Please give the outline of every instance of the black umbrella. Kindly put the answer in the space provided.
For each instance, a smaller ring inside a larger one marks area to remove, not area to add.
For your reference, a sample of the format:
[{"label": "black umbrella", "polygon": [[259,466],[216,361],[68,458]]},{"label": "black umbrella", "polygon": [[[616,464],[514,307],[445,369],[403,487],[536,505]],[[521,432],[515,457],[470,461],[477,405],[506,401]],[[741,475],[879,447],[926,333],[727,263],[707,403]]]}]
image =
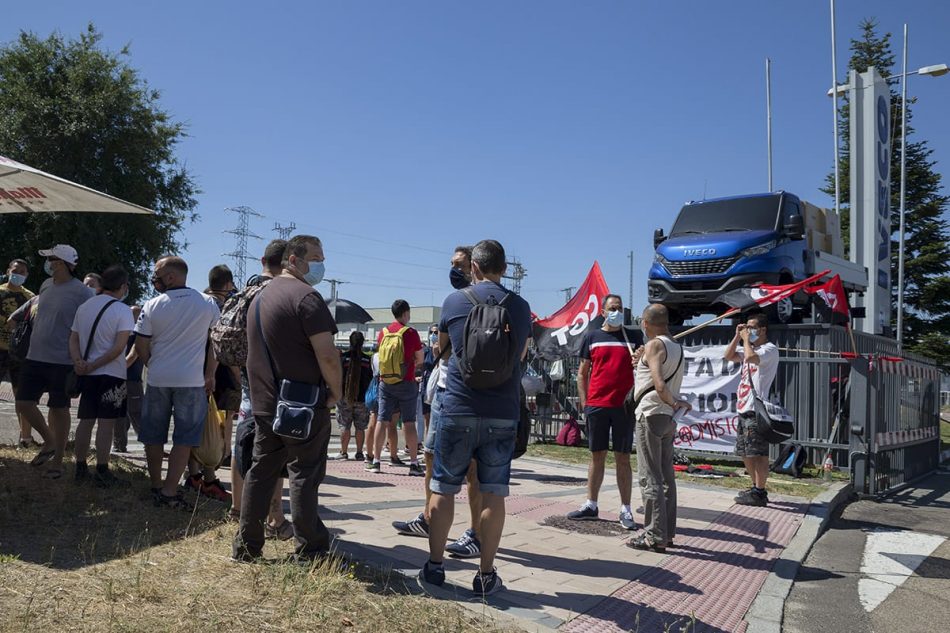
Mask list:
[{"label": "black umbrella", "polygon": [[332,300],[327,304],[337,324],[366,324],[374,319],[363,307],[346,299],[338,298],[336,300]]}]

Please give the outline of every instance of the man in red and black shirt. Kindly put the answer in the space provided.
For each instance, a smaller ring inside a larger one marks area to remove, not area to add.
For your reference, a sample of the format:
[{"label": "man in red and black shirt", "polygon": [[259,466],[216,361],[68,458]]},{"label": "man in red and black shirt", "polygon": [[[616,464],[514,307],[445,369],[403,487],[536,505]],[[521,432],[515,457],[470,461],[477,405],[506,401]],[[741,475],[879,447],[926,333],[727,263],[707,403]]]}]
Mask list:
[{"label": "man in red and black shirt", "polygon": [[624,401],[633,386],[635,359],[639,353],[636,349],[642,344],[642,336],[639,332],[625,331],[623,327],[623,308],[620,296],[612,294],[605,296],[602,304],[603,326],[599,329],[591,329],[586,333],[580,353],[581,362],[578,370],[577,381],[580,404],[585,413],[591,459],[588,482],[588,499],[581,509],[569,513],[567,518],[577,520],[592,520],[598,518],[598,496],[603,481],[607,451],[611,444],[616,458],[616,476],[621,499],[620,523],[625,529],[632,530],[636,528],[630,505],[632,482],[630,459],[633,444],[634,420],[624,412]]},{"label": "man in red and black shirt", "polygon": [[[425,476],[425,469],[417,462],[418,438],[415,424],[417,413],[418,384],[415,378],[416,366],[421,366],[424,360],[423,346],[417,330],[408,325],[411,317],[410,306],[404,299],[397,299],[392,306],[392,311],[395,321],[381,331],[376,342],[381,345],[386,332],[397,333],[403,330],[402,337],[404,356],[402,365],[404,369],[402,380],[393,384],[381,380],[379,384],[379,396],[378,421],[375,432],[374,445],[374,461],[365,470],[377,473],[381,472],[380,455],[389,424],[395,424],[397,414],[401,419],[410,458],[409,476]],[[397,456],[397,447],[390,446],[391,462],[398,465],[400,461]]]}]

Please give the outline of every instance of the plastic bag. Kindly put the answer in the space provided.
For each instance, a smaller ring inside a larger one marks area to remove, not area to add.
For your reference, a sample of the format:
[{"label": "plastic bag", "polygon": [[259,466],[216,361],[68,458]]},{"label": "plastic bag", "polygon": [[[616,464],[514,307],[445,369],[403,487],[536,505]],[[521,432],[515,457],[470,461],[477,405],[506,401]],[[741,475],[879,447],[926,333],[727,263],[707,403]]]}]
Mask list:
[{"label": "plastic bag", "polygon": [[208,411],[200,445],[192,448],[191,455],[199,464],[206,468],[218,468],[224,460],[227,449],[227,441],[225,437],[225,412],[219,411],[213,397],[209,397],[208,406]]},{"label": "plastic bag", "polygon": [[566,379],[566,370],[564,361],[559,359],[553,362],[549,371],[549,376],[551,380],[556,382]]}]

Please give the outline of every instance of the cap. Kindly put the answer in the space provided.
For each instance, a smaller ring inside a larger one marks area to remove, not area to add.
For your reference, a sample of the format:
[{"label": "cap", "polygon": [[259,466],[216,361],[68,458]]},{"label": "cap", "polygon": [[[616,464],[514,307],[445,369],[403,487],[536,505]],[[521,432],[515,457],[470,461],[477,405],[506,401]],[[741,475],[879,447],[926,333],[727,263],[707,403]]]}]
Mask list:
[{"label": "cap", "polygon": [[39,255],[46,257],[56,257],[66,262],[71,265],[76,265],[78,261],[78,252],[71,246],[63,244],[58,244],[49,249],[38,251]]}]

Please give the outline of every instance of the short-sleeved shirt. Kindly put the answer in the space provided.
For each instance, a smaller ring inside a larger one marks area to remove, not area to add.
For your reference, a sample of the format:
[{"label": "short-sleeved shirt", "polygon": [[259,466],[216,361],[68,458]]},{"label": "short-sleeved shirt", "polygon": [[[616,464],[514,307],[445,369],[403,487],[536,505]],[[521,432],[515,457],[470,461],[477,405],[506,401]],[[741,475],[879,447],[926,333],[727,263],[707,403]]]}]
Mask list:
[{"label": "short-sleeved shirt", "polygon": [[10,316],[20,307],[33,297],[34,293],[24,287],[13,288],[9,283],[0,284],[0,351],[5,351],[9,350],[9,343],[11,332],[7,330],[6,323]]},{"label": "short-sleeved shirt", "polygon": [[[101,311],[105,308],[94,335],[87,359],[92,362],[101,357],[113,347],[119,332],[132,332],[134,325],[131,309],[125,304],[108,295],[103,294],[92,297],[78,308],[71,329],[79,335],[79,350],[81,355],[85,353],[94,322]],[[91,372],[91,375],[107,375],[125,380],[127,375],[125,355],[121,352],[115,359]]]},{"label": "short-sleeved shirt", "polygon": [[[423,348],[422,343],[417,330],[413,328],[409,327],[403,334],[404,360],[404,365],[406,368],[403,378],[404,381],[411,381],[415,380],[415,353]],[[394,333],[405,327],[396,320],[383,330],[381,330],[377,338],[377,345],[381,344],[385,331]]]},{"label": "short-sleeved shirt", "polygon": [[[760,361],[757,365],[743,361],[740,370],[740,381],[737,394],[738,401],[737,406],[738,413],[743,413],[754,411],[754,403],[752,386],[754,380],[755,391],[762,400],[768,400],[773,382],[777,373],[779,358],[778,349],[775,344],[769,342],[753,348]],[[745,355],[741,346],[738,350],[738,355]]]},{"label": "short-sleeved shirt", "polygon": [[134,330],[138,337],[147,337],[151,339],[148,363],[147,384],[154,387],[173,388],[204,387],[205,350],[210,329],[221,316],[215,303],[194,289],[182,287],[170,289],[146,302]]},{"label": "short-sleeved shirt", "polygon": [[36,315],[33,321],[33,328],[27,360],[64,365],[73,365],[69,350],[69,339],[74,318],[79,307],[95,294],[93,290],[84,285],[78,279],[72,278],[62,283],[44,283],[37,299]]},{"label": "short-sleeved shirt", "polygon": [[[322,374],[309,338],[322,333],[337,334],[337,327],[322,296],[306,283],[294,278],[281,276],[274,279],[254,297],[248,311],[248,373],[253,414],[272,418],[276,413],[277,393],[277,379],[287,379],[316,385],[323,383]],[[278,376],[273,373],[260,333],[261,328]],[[257,316],[258,303],[260,308],[260,322]]]},{"label": "short-sleeved shirt", "polygon": [[495,388],[478,390],[468,387],[462,378],[458,363],[458,350],[462,350],[466,319],[473,306],[466,295],[461,290],[450,294],[443,303],[439,330],[448,334],[451,341],[453,351],[448,360],[445,381],[446,390],[442,398],[442,413],[451,416],[471,416],[515,420],[520,418],[520,398],[519,394],[521,377],[520,356],[531,330],[531,311],[527,301],[492,281],[483,281],[470,287],[482,301],[502,301],[506,294],[511,295],[505,303],[511,321],[514,344],[519,351],[518,358],[511,376],[503,383]]},{"label": "short-sleeved shirt", "polygon": [[626,331],[626,340],[623,329],[611,332],[598,328],[586,332],[579,355],[581,359],[590,360],[591,370],[587,390],[586,406],[612,408],[621,407],[634,382],[634,367],[631,356],[631,351],[641,344],[642,338],[640,332]]}]

